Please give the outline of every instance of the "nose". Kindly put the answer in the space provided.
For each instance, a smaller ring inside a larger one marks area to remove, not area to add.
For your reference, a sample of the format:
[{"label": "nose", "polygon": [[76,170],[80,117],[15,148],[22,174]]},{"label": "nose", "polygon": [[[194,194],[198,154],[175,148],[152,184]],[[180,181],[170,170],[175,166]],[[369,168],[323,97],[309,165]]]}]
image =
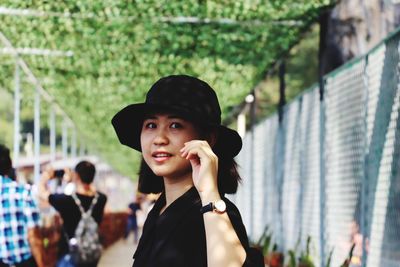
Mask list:
[{"label": "nose", "polygon": [[159,129],[156,134],[153,140],[153,144],[158,145],[164,145],[168,144],[168,138],[166,134],[165,130],[161,129]]}]

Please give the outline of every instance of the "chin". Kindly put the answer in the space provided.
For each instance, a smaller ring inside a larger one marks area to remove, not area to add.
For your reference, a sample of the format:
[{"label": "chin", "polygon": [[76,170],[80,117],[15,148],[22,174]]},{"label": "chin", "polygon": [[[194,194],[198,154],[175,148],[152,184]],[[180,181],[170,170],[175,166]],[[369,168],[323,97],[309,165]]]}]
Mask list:
[{"label": "chin", "polygon": [[156,167],[151,168],[151,169],[156,176],[160,176],[163,177],[168,176],[172,173],[171,172],[170,170],[167,170],[161,167],[158,166]]},{"label": "chin", "polygon": [[162,177],[175,178],[179,179],[179,178],[187,176],[188,174],[192,172],[191,168],[187,169],[182,169],[176,170],[157,168],[157,167],[152,169],[153,173],[158,176]]}]

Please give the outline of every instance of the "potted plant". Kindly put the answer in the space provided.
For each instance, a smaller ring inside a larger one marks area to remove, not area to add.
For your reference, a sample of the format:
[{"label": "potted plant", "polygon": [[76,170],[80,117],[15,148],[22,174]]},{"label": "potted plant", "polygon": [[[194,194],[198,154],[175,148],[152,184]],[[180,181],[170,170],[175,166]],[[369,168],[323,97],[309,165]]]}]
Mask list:
[{"label": "potted plant", "polygon": [[271,252],[268,253],[266,257],[264,255],[264,260],[265,264],[270,267],[283,267],[284,265],[284,255],[283,253],[278,251],[277,243],[276,245],[275,243],[271,251]]},{"label": "potted plant", "polygon": [[301,253],[298,264],[298,267],[315,267],[315,266],[312,259],[310,252],[311,237],[309,235],[307,239],[306,249],[305,253],[303,252]]},{"label": "potted plant", "polygon": [[309,236],[307,239],[306,251],[301,253],[300,255],[297,259],[296,252],[298,245],[299,247],[300,239],[298,241],[296,245],[294,250],[290,250],[288,251],[289,257],[289,261],[287,267],[315,267],[315,265],[313,262],[310,252],[311,237]]},{"label": "potted plant", "polygon": [[283,253],[278,252],[277,248],[277,244],[273,245],[272,249],[270,248],[272,240],[272,234],[269,230],[268,224],[264,230],[262,235],[258,241],[256,242],[255,247],[259,248],[262,253],[264,257],[264,262],[267,266],[272,267],[283,267],[284,260],[284,256]]}]

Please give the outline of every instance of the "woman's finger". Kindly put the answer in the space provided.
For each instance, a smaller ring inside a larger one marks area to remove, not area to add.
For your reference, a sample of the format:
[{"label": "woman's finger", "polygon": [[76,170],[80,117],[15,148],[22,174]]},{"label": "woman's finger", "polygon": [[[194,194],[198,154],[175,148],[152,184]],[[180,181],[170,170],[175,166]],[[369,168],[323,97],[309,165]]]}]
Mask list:
[{"label": "woman's finger", "polygon": [[[205,153],[209,155],[212,155],[213,153],[212,149],[206,141],[197,140],[193,140],[189,142],[186,142],[183,148],[181,150],[183,158],[184,157],[189,153],[187,152],[191,151],[196,148],[202,148]],[[206,156],[205,154],[204,156]]]},{"label": "woman's finger", "polygon": [[194,145],[194,146],[187,147],[183,152],[181,157],[185,157],[187,159],[197,157],[203,160],[203,161],[207,159],[212,159],[216,157],[216,156],[209,147],[203,146],[198,146]]}]

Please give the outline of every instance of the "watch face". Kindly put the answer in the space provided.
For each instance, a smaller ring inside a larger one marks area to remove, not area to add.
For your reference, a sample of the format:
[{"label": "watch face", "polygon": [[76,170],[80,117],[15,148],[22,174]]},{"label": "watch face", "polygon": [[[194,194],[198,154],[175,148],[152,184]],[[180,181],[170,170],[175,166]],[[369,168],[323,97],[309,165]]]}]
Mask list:
[{"label": "watch face", "polygon": [[216,211],[220,213],[222,213],[226,211],[226,205],[224,201],[223,200],[219,200],[215,202],[214,205]]}]

